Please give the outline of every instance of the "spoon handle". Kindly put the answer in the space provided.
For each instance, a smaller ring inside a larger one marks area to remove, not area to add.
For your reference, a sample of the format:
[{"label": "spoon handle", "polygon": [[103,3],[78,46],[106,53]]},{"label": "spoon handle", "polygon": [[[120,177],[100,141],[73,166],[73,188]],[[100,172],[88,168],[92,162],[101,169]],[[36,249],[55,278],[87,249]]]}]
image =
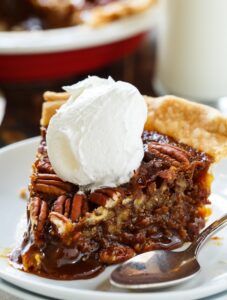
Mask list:
[{"label": "spoon handle", "polygon": [[227,225],[227,214],[224,215],[224,216],[219,219],[215,221],[204,230],[201,232],[196,241],[191,244],[187,250],[187,252],[193,253],[196,255],[205,242],[215,233],[220,230]]}]

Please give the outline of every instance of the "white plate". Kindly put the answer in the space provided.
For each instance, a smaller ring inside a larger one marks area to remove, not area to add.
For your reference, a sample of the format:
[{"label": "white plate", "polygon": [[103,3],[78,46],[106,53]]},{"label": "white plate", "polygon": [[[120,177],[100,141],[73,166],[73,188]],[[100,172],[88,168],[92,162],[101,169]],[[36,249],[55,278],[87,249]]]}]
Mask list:
[{"label": "white plate", "polygon": [[[54,300],[54,298],[47,298],[43,296],[34,294],[15,286],[5,281],[0,279],[0,297],[1,295],[1,291],[2,291],[15,297],[12,300],[18,300],[18,296],[20,299],[27,300]],[[227,295],[224,291],[223,293],[217,294],[208,298],[202,300],[225,300],[227,299]],[[6,300],[11,300],[11,298],[9,299]]]},{"label": "white plate", "polygon": [[[0,243],[2,249],[13,246],[16,228],[21,217],[24,213],[26,206],[25,201],[19,198],[18,193],[20,188],[27,185],[30,171],[30,167],[33,160],[39,139],[35,138],[18,143],[7,147],[0,150],[0,164],[1,168],[0,177],[0,218],[1,222],[0,231]],[[126,290],[122,291],[111,287],[107,278],[113,268],[109,268],[97,277],[89,280],[69,281],[59,281],[51,280],[24,273],[12,268],[4,258],[0,258],[0,277],[5,280],[21,288],[43,295],[60,299],[73,300],[76,298],[82,300],[138,300],[138,293],[130,292]],[[150,299],[161,300],[165,299],[172,300],[182,299],[187,300],[196,299],[212,295],[227,290],[227,241],[225,237],[227,236],[227,229],[223,229],[218,235],[222,240],[218,241],[210,240],[202,250],[199,259],[202,269],[199,275],[190,281],[186,283],[173,288],[151,292],[139,293],[140,300],[146,300]],[[213,203],[213,215],[211,221],[227,212],[227,161],[223,161],[216,169],[216,176],[217,182],[215,182],[211,199]]]},{"label": "white plate", "polygon": [[116,21],[101,27],[93,29],[84,25],[58,29],[34,31],[10,32],[0,32],[0,54],[34,53],[43,53],[65,51],[93,47],[111,43],[129,38],[150,29],[156,22],[156,8],[152,8],[143,13],[138,14],[121,20]]}]

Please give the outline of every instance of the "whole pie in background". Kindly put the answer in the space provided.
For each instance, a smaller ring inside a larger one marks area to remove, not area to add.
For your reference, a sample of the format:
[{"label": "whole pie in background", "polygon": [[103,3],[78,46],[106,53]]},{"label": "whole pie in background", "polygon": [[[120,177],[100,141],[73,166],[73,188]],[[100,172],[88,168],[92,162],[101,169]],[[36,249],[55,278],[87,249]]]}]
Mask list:
[{"label": "whole pie in background", "polygon": [[15,0],[0,0],[0,30],[29,30],[46,29],[64,27],[73,26],[81,24],[87,24],[90,26],[99,26],[113,21],[125,17],[143,12],[156,3],[156,0],[76,0]]}]

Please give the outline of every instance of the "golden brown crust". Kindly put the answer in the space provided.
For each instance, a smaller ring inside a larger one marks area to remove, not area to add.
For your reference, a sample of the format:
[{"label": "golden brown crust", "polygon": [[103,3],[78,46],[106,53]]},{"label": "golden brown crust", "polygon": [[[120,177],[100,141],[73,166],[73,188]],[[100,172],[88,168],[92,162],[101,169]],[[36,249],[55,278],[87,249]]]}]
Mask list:
[{"label": "golden brown crust", "polygon": [[41,122],[40,120],[41,125],[47,127],[51,118],[56,112],[56,110],[60,108],[66,101],[64,100],[51,100],[53,101],[45,102],[43,104],[42,109],[42,113]]},{"label": "golden brown crust", "polygon": [[[212,156],[217,160],[227,156],[227,118],[225,117],[217,110],[208,106],[196,103],[173,96],[169,96],[154,98],[145,96],[145,99],[148,106],[148,118],[144,128],[147,130],[155,130],[163,134],[168,135],[174,138],[178,141],[187,144]],[[56,111],[66,100],[70,96],[66,93],[64,93],[64,100],[59,100],[59,94],[53,92],[51,99],[46,96],[46,100],[52,100],[48,102],[43,103],[43,111],[41,125],[47,126],[51,117],[53,116]]]},{"label": "golden brown crust", "polygon": [[204,105],[188,101],[184,99],[173,96],[166,96],[157,98],[145,97],[148,107],[148,117],[147,122],[145,125],[145,129],[150,130],[156,130],[163,134],[171,136],[179,141],[189,145],[199,150],[203,151],[212,156],[217,160],[227,156],[227,118],[222,115],[219,111],[211,107]]},{"label": "golden brown crust", "polygon": [[88,25],[94,27],[96,27],[110,22],[119,19],[132,15],[146,11],[147,9],[157,3],[157,0],[122,0],[122,1],[111,3],[104,6],[98,6],[93,9],[87,14],[86,14],[84,18],[82,17],[83,22]]},{"label": "golden brown crust", "polygon": [[50,91],[46,91],[43,95],[44,100],[47,101],[65,100],[67,100],[69,98],[69,94],[66,92],[58,92],[58,93]]}]

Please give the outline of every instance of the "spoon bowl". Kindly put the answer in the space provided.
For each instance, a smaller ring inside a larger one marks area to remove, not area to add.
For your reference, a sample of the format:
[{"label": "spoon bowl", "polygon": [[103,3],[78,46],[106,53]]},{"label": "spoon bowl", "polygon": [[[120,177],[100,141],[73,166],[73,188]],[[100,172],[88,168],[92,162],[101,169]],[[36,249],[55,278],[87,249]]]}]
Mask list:
[{"label": "spoon bowl", "polygon": [[117,267],[112,273],[110,279],[111,284],[119,288],[136,289],[154,289],[173,286],[174,285],[179,284],[197,275],[200,270],[200,266],[197,260],[197,255],[201,247],[208,238],[227,225],[227,214],[213,223],[205,229],[191,245],[185,250],[180,252],[164,250],[159,250],[147,252],[134,257]]},{"label": "spoon bowl", "polygon": [[184,254],[184,252],[178,252],[162,250],[157,251],[149,252],[139,255],[131,259],[125,263],[119,266],[111,275],[110,280],[111,284],[119,288],[141,289],[169,287],[183,282],[195,276],[200,270],[200,266],[195,256],[189,259]]}]

